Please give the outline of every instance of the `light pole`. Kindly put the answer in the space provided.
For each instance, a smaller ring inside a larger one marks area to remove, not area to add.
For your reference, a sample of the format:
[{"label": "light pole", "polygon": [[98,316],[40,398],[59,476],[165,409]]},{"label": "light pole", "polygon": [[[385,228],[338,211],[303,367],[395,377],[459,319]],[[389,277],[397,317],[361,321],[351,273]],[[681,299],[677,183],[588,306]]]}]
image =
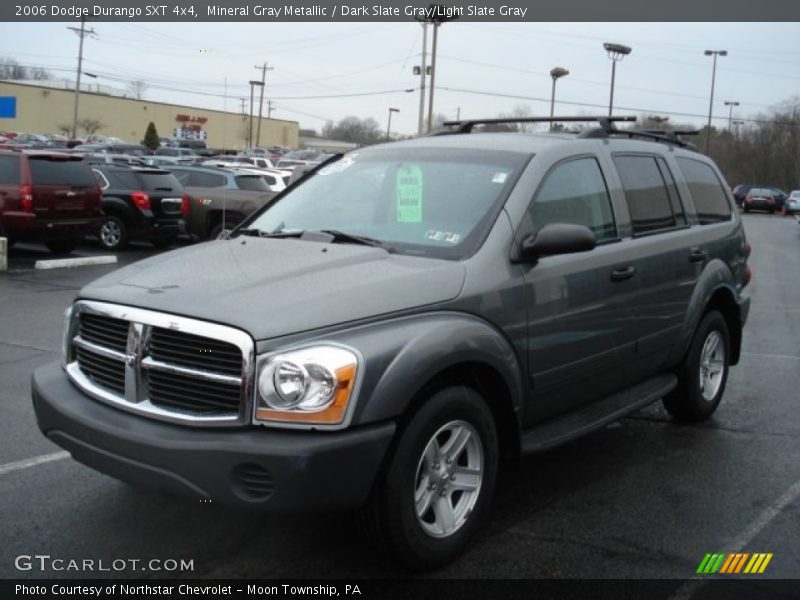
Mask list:
[{"label": "light pole", "polygon": [[736,101],[725,101],[724,104],[725,106],[729,106],[729,119],[728,128],[729,132],[731,132],[732,124],[732,115],[733,107],[741,105],[740,104],[740,103]]},{"label": "light pole", "polygon": [[715,79],[717,59],[718,56],[727,56],[727,50],[705,50],[704,55],[707,56],[713,56],[713,63],[709,109],[706,140],[706,153],[707,155],[710,149],[711,130],[711,126],[713,107],[713,103],[715,84]]},{"label": "light pole", "polygon": [[614,92],[616,63],[627,55],[631,53],[631,48],[624,45],[613,43],[604,43],[603,46],[606,51],[608,56],[612,61],[612,69],[610,95],[609,108],[609,116],[612,116]]},{"label": "light pole", "polygon": [[258,80],[250,80],[249,84],[251,88],[250,101],[249,128],[248,147],[253,147],[252,140],[253,142],[253,114],[254,92],[254,86],[263,86],[262,82]]},{"label": "light pole", "polygon": [[396,112],[398,113],[401,111],[397,108],[393,108],[391,107],[389,108],[388,109],[388,115],[387,132],[386,134],[387,142],[390,138],[390,133],[391,125],[392,113]]},{"label": "light pole", "polygon": [[556,84],[557,79],[569,75],[569,70],[561,67],[556,67],[550,70],[550,75],[552,79],[551,101],[550,114],[550,122],[549,126],[551,131],[553,130],[554,103]]}]

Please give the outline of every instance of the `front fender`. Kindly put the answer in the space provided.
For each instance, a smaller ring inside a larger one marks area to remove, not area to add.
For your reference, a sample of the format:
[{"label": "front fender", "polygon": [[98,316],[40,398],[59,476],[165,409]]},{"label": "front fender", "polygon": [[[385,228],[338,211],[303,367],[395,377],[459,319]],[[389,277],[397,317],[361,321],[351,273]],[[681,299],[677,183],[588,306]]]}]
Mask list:
[{"label": "front fender", "polygon": [[455,312],[437,312],[394,319],[343,331],[334,337],[336,341],[355,347],[366,357],[365,371],[353,420],[354,425],[371,423],[397,418],[404,414],[419,391],[436,376],[449,368],[468,363],[479,363],[494,370],[502,379],[508,390],[514,415],[519,415],[523,402],[523,368],[512,346],[503,334],[489,323],[473,315]]}]

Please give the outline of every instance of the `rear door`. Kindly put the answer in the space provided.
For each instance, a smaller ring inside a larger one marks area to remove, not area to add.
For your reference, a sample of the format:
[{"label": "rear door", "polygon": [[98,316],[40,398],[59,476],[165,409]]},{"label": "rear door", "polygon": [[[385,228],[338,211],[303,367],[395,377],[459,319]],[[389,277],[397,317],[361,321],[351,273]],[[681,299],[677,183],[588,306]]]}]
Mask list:
[{"label": "rear door", "polygon": [[102,201],[101,193],[95,178],[88,164],[80,157],[65,155],[36,155],[30,154],[28,158],[33,196],[33,209],[37,217],[45,219],[60,219],[83,218],[94,216],[100,209]]},{"label": "rear door", "polygon": [[654,372],[666,356],[669,350],[678,340],[692,292],[704,262],[704,256],[699,245],[701,237],[695,227],[690,229],[685,210],[678,192],[673,171],[661,155],[646,153],[613,153],[612,158],[620,179],[626,205],[628,209],[633,239],[625,243],[626,249],[622,258],[625,265],[633,270],[631,280],[637,283],[628,299],[636,317],[637,340],[635,366],[640,377]]},{"label": "rear door", "polygon": [[525,216],[519,235],[526,236],[526,230],[534,232],[551,223],[571,223],[588,226],[595,234],[599,246],[590,252],[540,258],[536,263],[523,265],[528,316],[528,367],[532,377],[530,408],[525,417],[526,424],[537,422],[603,396],[623,386],[627,363],[634,352],[635,338],[634,318],[626,300],[633,282],[615,280],[612,275],[619,266],[623,243],[619,240],[614,212],[604,174],[596,157],[588,155],[569,158],[554,165],[543,179]]}]

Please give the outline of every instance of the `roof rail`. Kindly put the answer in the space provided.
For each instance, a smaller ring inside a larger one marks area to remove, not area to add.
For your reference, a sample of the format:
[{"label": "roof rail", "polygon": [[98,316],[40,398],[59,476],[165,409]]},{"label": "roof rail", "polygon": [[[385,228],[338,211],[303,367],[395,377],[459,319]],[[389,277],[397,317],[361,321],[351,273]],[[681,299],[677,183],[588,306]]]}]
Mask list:
[{"label": "roof rail", "polygon": [[614,130],[613,123],[618,121],[631,122],[636,120],[636,116],[555,116],[551,117],[537,117],[477,119],[458,121],[448,121],[443,123],[444,128],[433,131],[428,135],[442,135],[471,133],[475,125],[482,125],[516,123],[566,122],[597,122],[602,128],[610,131]]},{"label": "roof rail", "polygon": [[580,138],[606,138],[612,135],[619,135],[631,138],[635,137],[649,139],[673,144],[678,146],[695,150],[696,146],[680,138],[681,135],[699,135],[699,131],[659,130],[635,130],[637,129],[624,130],[616,129],[611,122],[605,124],[601,124],[601,128],[584,131],[577,136]]}]

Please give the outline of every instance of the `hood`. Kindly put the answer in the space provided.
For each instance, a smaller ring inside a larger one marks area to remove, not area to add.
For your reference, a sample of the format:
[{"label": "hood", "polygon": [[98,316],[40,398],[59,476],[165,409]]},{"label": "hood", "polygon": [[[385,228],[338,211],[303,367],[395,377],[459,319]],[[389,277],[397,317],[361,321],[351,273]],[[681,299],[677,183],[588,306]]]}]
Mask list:
[{"label": "hood", "polygon": [[81,292],[80,298],[118,303],[231,325],[248,331],[257,341],[452,300],[460,293],[465,277],[465,266],[458,262],[391,254],[382,249],[357,245],[324,243],[304,240],[240,237],[236,239],[209,242],[162,254],[120,269],[86,286]]}]

